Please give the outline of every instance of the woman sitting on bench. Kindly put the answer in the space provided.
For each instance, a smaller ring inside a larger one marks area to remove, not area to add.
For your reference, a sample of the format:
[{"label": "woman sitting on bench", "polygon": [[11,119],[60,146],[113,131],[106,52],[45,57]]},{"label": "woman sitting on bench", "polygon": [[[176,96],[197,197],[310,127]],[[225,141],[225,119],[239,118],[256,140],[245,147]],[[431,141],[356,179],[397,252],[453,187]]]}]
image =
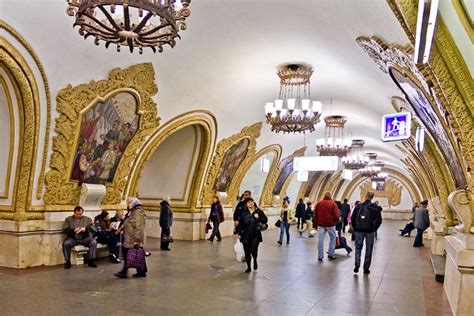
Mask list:
[{"label": "woman sitting on bench", "polygon": [[94,221],[96,230],[96,238],[98,243],[104,244],[109,247],[109,256],[110,260],[114,263],[120,263],[119,254],[119,249],[117,245],[120,237],[120,235],[116,233],[118,227],[114,226],[111,221],[109,215],[108,211],[102,211],[99,215],[95,217]]}]

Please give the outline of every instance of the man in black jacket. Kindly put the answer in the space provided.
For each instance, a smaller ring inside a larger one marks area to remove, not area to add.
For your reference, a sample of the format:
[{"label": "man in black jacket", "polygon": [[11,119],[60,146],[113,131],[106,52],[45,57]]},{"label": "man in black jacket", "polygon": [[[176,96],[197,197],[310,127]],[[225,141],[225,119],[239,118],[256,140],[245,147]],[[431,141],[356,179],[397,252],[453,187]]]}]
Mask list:
[{"label": "man in black jacket", "polygon": [[306,205],[300,197],[299,202],[296,207],[295,217],[297,218],[297,230],[302,229],[305,222],[304,217],[305,217]]},{"label": "man in black jacket", "polygon": [[348,224],[348,218],[350,211],[350,205],[347,203],[349,199],[345,198],[343,203],[340,208],[341,219],[343,224],[342,228],[342,232],[345,233],[345,228]]},{"label": "man in black jacket", "polygon": [[371,202],[374,196],[374,192],[367,192],[364,202],[356,206],[352,214],[351,220],[355,235],[356,250],[355,255],[355,265],[354,272],[358,274],[360,265],[362,248],[363,248],[364,238],[366,241],[366,249],[364,263],[364,274],[369,274],[370,270],[369,269],[371,264],[373,245],[374,243],[375,233],[382,223],[381,211],[380,213],[376,205]]}]

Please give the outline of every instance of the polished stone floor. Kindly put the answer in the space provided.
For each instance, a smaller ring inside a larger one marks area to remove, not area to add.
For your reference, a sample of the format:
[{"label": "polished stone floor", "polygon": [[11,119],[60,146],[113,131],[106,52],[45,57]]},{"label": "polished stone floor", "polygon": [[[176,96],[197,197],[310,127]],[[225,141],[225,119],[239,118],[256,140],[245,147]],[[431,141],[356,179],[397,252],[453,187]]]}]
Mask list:
[{"label": "polished stone floor", "polygon": [[380,315],[450,315],[441,284],[435,282],[429,262],[429,249],[418,250],[412,247],[413,238],[400,237],[396,234],[404,222],[396,221],[385,221],[379,232],[379,238],[376,242],[370,276],[352,273],[354,256],[346,256],[345,250],[337,250],[338,258],[334,261],[325,260],[321,263],[317,261],[317,239],[299,238],[293,228],[290,245],[279,246],[276,242],[278,231],[270,230],[265,232],[259,255],[259,271],[245,274],[245,264],[236,262],[233,247],[234,239],[229,237],[220,242],[174,242],[171,252],[159,252],[157,239],[148,239],[147,249],[153,253],[148,259],[149,275],[144,279],[117,279],[111,275],[121,267],[104,260],[98,262],[100,268],[94,269],[82,266],[64,270],[62,266],[21,270],[0,269],[0,315],[7,315],[251,315],[343,315],[347,314]]}]

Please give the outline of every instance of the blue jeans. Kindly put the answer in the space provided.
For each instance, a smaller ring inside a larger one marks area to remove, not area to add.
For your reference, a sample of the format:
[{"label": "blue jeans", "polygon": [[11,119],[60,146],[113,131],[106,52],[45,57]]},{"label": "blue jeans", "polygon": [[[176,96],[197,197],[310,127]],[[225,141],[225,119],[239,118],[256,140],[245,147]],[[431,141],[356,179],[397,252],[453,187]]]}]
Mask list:
[{"label": "blue jeans", "polygon": [[286,233],[287,238],[287,242],[288,244],[290,240],[289,227],[289,223],[287,222],[282,221],[280,227],[280,231],[279,242],[282,242],[283,238],[284,230]]},{"label": "blue jeans", "polygon": [[364,263],[364,270],[368,270],[370,267],[371,263],[372,253],[374,242],[375,234],[374,232],[370,233],[362,232],[355,232],[355,243],[356,247],[355,256],[355,265],[356,267],[360,267],[361,255],[362,250],[364,241],[365,238],[366,242],[366,247]]},{"label": "blue jeans", "polygon": [[422,229],[418,229],[417,227],[417,233],[414,242],[413,247],[421,247],[423,244],[423,234],[424,230]]},{"label": "blue jeans", "polygon": [[324,257],[324,241],[326,233],[326,231],[329,235],[330,240],[329,243],[328,256],[335,256],[336,237],[336,233],[335,226],[328,227],[324,227],[318,226],[318,259],[323,259]]}]

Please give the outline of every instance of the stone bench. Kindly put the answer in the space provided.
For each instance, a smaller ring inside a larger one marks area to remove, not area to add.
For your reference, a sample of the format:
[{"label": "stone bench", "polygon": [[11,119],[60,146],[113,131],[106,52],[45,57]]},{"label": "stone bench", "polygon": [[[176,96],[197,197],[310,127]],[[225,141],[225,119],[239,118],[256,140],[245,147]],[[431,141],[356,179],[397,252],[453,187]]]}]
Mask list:
[{"label": "stone bench", "polygon": [[[87,255],[89,248],[82,245],[77,245],[71,248],[71,264],[74,265],[80,265],[84,264],[84,256]],[[108,256],[108,249],[107,245],[97,243],[97,248],[96,257],[99,258]],[[105,255],[102,254],[105,253]]]}]

